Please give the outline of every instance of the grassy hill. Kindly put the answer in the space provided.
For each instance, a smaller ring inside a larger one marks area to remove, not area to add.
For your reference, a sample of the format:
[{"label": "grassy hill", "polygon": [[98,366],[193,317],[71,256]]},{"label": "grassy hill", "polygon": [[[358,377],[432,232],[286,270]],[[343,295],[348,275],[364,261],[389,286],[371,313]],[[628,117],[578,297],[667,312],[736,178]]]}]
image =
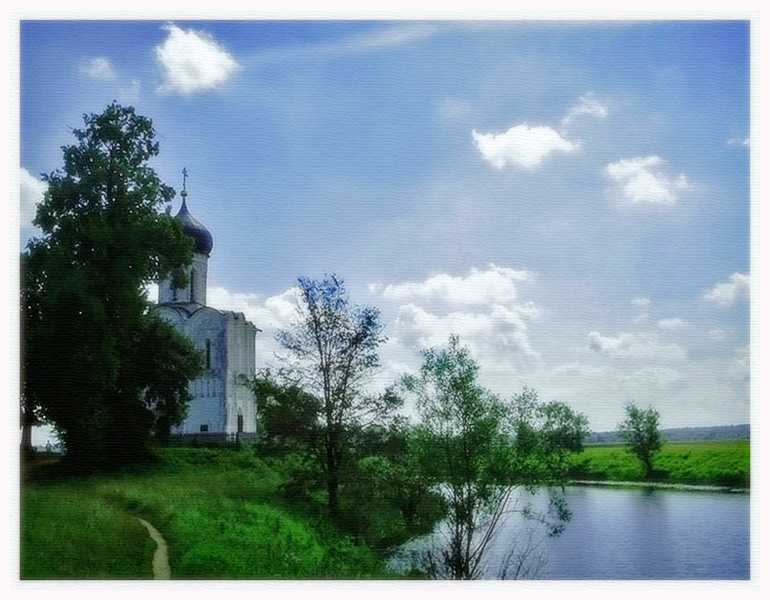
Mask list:
[{"label": "grassy hill", "polygon": [[25,467],[21,498],[21,522],[20,575],[22,579],[152,579],[151,564],[155,545],[136,517],[144,518],[157,528],[167,541],[173,579],[379,579],[393,577],[377,554],[364,545],[354,543],[327,520],[321,503],[296,503],[279,491],[283,475],[254,454],[253,449],[159,448],[157,463],[117,474],[75,478],[57,472],[55,459]]}]

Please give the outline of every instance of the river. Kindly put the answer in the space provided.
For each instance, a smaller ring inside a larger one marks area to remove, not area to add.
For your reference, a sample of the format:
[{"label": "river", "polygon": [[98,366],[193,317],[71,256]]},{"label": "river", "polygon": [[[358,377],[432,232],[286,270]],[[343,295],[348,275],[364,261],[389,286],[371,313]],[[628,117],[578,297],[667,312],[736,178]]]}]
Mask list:
[{"label": "river", "polygon": [[[750,498],[748,493],[734,493],[592,486],[570,486],[565,493],[572,517],[559,537],[545,540],[532,555],[525,567],[534,569],[529,576],[551,580],[679,580],[748,579],[750,575]],[[511,518],[506,522],[488,553],[486,562],[488,578],[498,578],[504,564],[510,565],[509,550],[516,540],[528,539],[521,519]],[[411,542],[409,549],[435,543],[439,536]],[[547,494],[539,493],[532,499],[534,506],[547,506]],[[404,568],[403,552],[391,562],[396,568]],[[539,532],[532,540],[539,541],[544,538]]]}]

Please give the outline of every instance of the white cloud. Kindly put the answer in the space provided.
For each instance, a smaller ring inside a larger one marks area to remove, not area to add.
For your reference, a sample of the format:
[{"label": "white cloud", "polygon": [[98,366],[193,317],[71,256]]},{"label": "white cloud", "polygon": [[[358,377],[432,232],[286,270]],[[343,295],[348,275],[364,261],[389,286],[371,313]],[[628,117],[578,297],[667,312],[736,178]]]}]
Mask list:
[{"label": "white cloud", "polygon": [[460,277],[444,273],[435,274],[421,281],[397,282],[386,285],[374,284],[369,286],[370,302],[382,309],[389,341],[383,353],[383,369],[390,374],[396,373],[395,364],[404,372],[417,370],[421,362],[419,351],[431,347],[444,347],[451,335],[458,335],[462,344],[470,349],[474,357],[482,367],[480,375],[484,384],[497,391],[510,393],[514,381],[539,363],[541,355],[532,342],[530,334],[531,324],[539,319],[540,309],[531,301],[521,299],[520,283],[533,281],[533,276],[527,271],[490,264],[483,269],[473,268]]},{"label": "white cloud", "polygon": [[726,338],[726,334],[724,330],[720,329],[709,330],[708,334],[709,338],[713,341],[724,341]]},{"label": "white cloud", "polygon": [[687,189],[690,185],[685,175],[671,176],[664,171],[664,162],[659,156],[649,156],[630,159],[624,159],[606,166],[606,172],[610,178],[618,184],[624,200],[634,203],[672,204],[676,202],[681,192]]},{"label": "white cloud", "polygon": [[735,273],[730,276],[729,281],[717,283],[714,288],[704,293],[703,299],[716,303],[721,306],[730,306],[737,300],[741,298],[748,298],[750,290],[750,278],[749,274]]},{"label": "white cloud", "polygon": [[747,138],[732,138],[727,141],[728,145],[741,145],[745,147],[749,147],[750,145],[750,138],[746,137]]},{"label": "white cloud", "polygon": [[183,94],[188,94],[218,87],[227,81],[240,67],[228,51],[205,32],[193,30],[183,30],[172,23],[164,27],[169,33],[168,39],[155,49],[156,57],[163,71],[164,82],[157,90],[162,93],[177,92]]},{"label": "white cloud", "polygon": [[389,284],[382,289],[382,295],[387,299],[403,301],[413,299],[436,301],[457,305],[481,305],[493,303],[509,304],[517,298],[516,282],[531,280],[529,271],[520,271],[495,265],[490,263],[484,272],[473,267],[466,277],[458,277],[443,273],[432,276],[421,282],[408,282],[397,284]]},{"label": "white cloud", "polygon": [[750,375],[750,354],[749,347],[745,346],[738,351],[734,359],[730,363],[728,367],[727,374],[729,377],[740,380],[748,380]]},{"label": "white cloud", "polygon": [[588,349],[608,358],[631,359],[680,360],[686,356],[685,351],[677,344],[660,342],[654,335],[646,334],[623,333],[615,337],[603,335],[596,331],[591,331],[588,335]]},{"label": "white cloud", "polygon": [[220,309],[241,312],[259,328],[265,331],[269,330],[273,332],[289,327],[296,316],[297,300],[297,288],[291,288],[280,294],[266,298],[258,294],[244,293],[234,293],[222,287],[210,287],[207,291],[207,304]]},{"label": "white cloud", "polygon": [[360,51],[365,50],[375,50],[405,45],[428,38],[440,32],[442,29],[439,25],[426,23],[415,22],[395,25],[372,33],[367,33],[342,42],[342,47],[347,49]]},{"label": "white cloud", "polygon": [[658,327],[662,329],[666,329],[670,330],[682,328],[686,325],[686,322],[680,318],[666,318],[658,321]]},{"label": "white cloud", "polygon": [[257,333],[256,342],[257,368],[265,367],[271,363],[275,354],[280,352],[281,348],[275,339],[276,334],[281,330],[290,328],[296,318],[297,300],[297,288],[291,288],[277,295],[266,297],[260,294],[246,293],[234,293],[222,287],[209,287],[207,291],[207,305],[223,310],[229,310],[242,313],[261,331]]},{"label": "white cloud", "polygon": [[571,153],[577,149],[577,145],[564,138],[555,130],[547,126],[530,126],[526,124],[512,126],[508,131],[500,134],[471,132],[476,147],[485,159],[496,168],[501,169],[508,164],[517,166],[527,169],[533,169],[537,167],[551,154],[555,152]]},{"label": "white cloud", "polygon": [[584,95],[579,98],[579,104],[571,108],[567,115],[562,120],[562,126],[568,126],[575,117],[586,115],[602,118],[606,117],[607,113],[607,108],[597,100],[593,94],[589,93]]},{"label": "white cloud", "polygon": [[441,118],[450,121],[463,121],[469,118],[472,114],[472,108],[467,102],[454,98],[446,98],[438,105],[438,113]]},{"label": "white cloud", "polygon": [[120,96],[123,100],[124,103],[135,103],[139,99],[141,88],[141,84],[140,80],[136,79],[132,79],[127,86],[121,88],[120,92]]},{"label": "white cloud", "polygon": [[109,60],[104,57],[97,57],[87,60],[81,69],[90,77],[97,79],[111,80],[115,78],[115,73]]},{"label": "white cloud", "polygon": [[31,175],[25,168],[20,168],[20,222],[21,226],[30,226],[36,213],[37,204],[43,199],[44,194],[47,189],[47,184]]},{"label": "white cloud", "polygon": [[620,381],[624,384],[630,384],[636,387],[640,386],[644,388],[654,387],[663,389],[672,387],[682,379],[682,375],[677,371],[668,367],[658,366],[643,367],[629,375],[621,377]]},{"label": "white cloud", "polygon": [[632,300],[631,303],[635,307],[643,309],[648,308],[651,303],[650,299],[643,297],[637,297]]},{"label": "white cloud", "polygon": [[501,358],[512,351],[533,358],[538,356],[531,346],[528,336],[528,325],[527,320],[537,313],[533,306],[520,310],[515,307],[493,305],[482,311],[454,311],[443,314],[433,313],[416,304],[411,303],[400,306],[396,323],[396,335],[401,342],[420,349],[445,345],[451,334],[458,335],[464,345],[468,346],[479,360],[491,357]]}]

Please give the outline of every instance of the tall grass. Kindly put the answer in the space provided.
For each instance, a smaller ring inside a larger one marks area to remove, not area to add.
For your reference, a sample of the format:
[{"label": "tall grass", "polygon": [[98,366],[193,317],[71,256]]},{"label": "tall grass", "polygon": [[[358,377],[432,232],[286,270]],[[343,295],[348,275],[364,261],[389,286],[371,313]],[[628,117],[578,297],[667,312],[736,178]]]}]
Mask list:
[{"label": "tall grass", "polygon": [[306,517],[307,512],[277,493],[282,478],[248,450],[173,448],[159,450],[159,463],[128,473],[94,476],[86,480],[64,479],[53,483],[34,480],[21,485],[21,578],[26,579],[64,579],[151,578],[152,553],[156,547],[135,517],[149,520],[168,541],[172,579],[267,579],[380,578],[393,576],[371,549],[355,545],[326,521]]},{"label": "tall grass", "polygon": [[26,579],[139,579],[153,578],[151,564],[155,545],[137,519],[102,497],[94,494],[89,484],[58,483],[53,485],[27,487],[22,491],[21,514],[21,578]]}]

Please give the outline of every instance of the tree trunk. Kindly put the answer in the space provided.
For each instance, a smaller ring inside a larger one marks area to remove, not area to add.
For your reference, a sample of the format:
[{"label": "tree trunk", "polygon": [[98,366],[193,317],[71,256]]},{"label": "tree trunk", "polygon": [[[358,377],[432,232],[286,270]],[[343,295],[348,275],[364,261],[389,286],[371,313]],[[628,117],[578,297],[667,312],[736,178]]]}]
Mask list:
[{"label": "tree trunk", "polygon": [[32,425],[28,423],[24,423],[22,426],[21,449],[22,454],[23,453],[33,452],[32,439]]}]

